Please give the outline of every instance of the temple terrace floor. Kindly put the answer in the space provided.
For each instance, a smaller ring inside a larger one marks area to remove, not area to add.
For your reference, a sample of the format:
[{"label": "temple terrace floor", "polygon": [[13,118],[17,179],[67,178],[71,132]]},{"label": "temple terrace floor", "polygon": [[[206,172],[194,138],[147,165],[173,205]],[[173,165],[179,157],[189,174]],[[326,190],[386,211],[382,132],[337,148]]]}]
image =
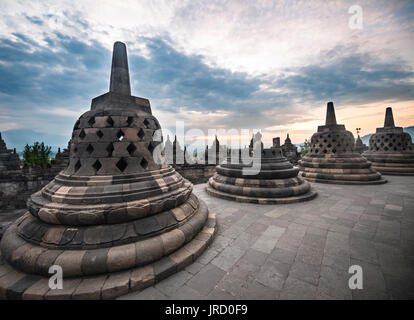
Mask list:
[{"label": "temple terrace floor", "polygon": [[[211,212],[216,214],[219,226],[218,233],[210,247],[190,266],[147,289],[120,297],[120,299],[414,299],[414,177],[385,176],[389,183],[382,185],[347,186],[312,183],[318,195],[313,201],[283,205],[259,205],[239,203],[211,197],[205,191],[205,184],[194,185],[194,193],[207,203]],[[351,276],[348,272],[350,265],[360,265],[363,271],[363,290],[349,290],[348,281]],[[3,221],[5,213],[1,213]]]}]

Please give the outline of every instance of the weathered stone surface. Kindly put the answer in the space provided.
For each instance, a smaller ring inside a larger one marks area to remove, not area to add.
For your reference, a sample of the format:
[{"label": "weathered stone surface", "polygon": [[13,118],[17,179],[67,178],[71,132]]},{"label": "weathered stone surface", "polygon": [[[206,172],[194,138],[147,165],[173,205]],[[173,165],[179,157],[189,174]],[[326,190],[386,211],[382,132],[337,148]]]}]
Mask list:
[{"label": "weathered stone surface", "polygon": [[372,162],[372,166],[377,170],[383,174],[390,175],[414,175],[414,146],[412,142],[410,134],[403,131],[402,127],[395,127],[392,110],[390,107],[386,109],[386,114],[383,128],[377,128],[376,133],[370,137],[369,145],[369,149],[363,153],[363,156]]},{"label": "weathered stone surface", "polygon": [[262,149],[257,140],[255,149],[249,150],[252,156],[252,163],[248,165],[244,164],[242,156],[242,150],[239,151],[239,155],[232,159],[234,155],[230,154],[226,161],[222,162],[216,169],[217,173],[209,180],[206,191],[211,195],[225,199],[251,203],[266,204],[276,204],[297,202],[309,200],[313,199],[317,194],[311,190],[310,184],[298,176],[298,169],[291,164],[286,158],[282,156],[282,151],[280,145],[267,149]]},{"label": "weathered stone surface", "polygon": [[[29,211],[8,228],[2,240],[1,252],[6,264],[13,268],[0,278],[0,291],[5,297],[47,299],[109,299],[133,290],[140,290],[171,275],[194,261],[213,239],[216,228],[215,217],[209,214],[207,206],[192,194],[193,186],[166,163],[157,159],[153,152],[160,143],[154,139],[154,135],[160,128],[158,121],[152,114],[148,99],[131,96],[125,44],[117,42],[114,46],[110,91],[92,100],[91,109],[82,115],[75,124],[70,145],[69,164],[47,185],[28,200]],[[63,274],[63,289],[48,290],[49,268],[54,265],[61,267]]]},{"label": "weathered stone surface", "polygon": [[327,113],[326,124],[318,127],[318,131],[312,136],[310,144],[310,150],[299,162],[300,176],[311,182],[320,182],[338,184],[379,184],[387,182],[381,176],[361,154],[355,151],[355,143],[353,135],[350,131],[346,131],[344,125],[337,125],[333,103],[329,102],[327,108]]}]

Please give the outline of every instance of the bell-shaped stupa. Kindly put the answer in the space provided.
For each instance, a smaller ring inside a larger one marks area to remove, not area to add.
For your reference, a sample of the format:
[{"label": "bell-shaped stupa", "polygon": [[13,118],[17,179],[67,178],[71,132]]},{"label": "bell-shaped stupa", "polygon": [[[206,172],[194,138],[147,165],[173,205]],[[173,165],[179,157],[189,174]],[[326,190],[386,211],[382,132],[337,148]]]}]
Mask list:
[{"label": "bell-shaped stupa", "polygon": [[326,124],[322,126],[318,126],[318,131],[314,133],[311,139],[309,152],[299,161],[300,175],[309,181],[316,182],[343,184],[378,184],[386,182],[376,170],[371,167],[371,163],[355,150],[355,142],[353,134],[345,129],[345,125],[337,124],[333,102],[329,102],[327,106]]},{"label": "bell-shaped stupa", "polygon": [[377,170],[383,174],[390,175],[414,175],[414,146],[410,134],[403,131],[403,127],[395,127],[392,109],[393,108],[387,107],[385,116],[384,127],[376,129],[376,133],[370,137],[369,148],[363,155],[367,159],[372,162],[372,166]]},{"label": "bell-shaped stupa", "polygon": [[234,152],[229,154],[226,160],[216,167],[216,172],[209,180],[206,190],[210,195],[229,200],[252,203],[265,204],[277,204],[299,202],[313,199],[317,194],[311,188],[310,184],[298,176],[299,169],[291,164],[283,155],[279,144],[267,149],[263,149],[261,141],[258,139],[254,144],[251,163],[245,164],[241,156],[242,150],[239,151],[239,156],[234,162]]},{"label": "bell-shaped stupa", "polygon": [[8,174],[12,175],[12,171],[13,172],[17,170],[20,170],[20,160],[18,155],[15,150],[7,149],[6,143],[5,142],[2,138],[1,131],[0,133],[0,176],[3,176],[3,174]]},{"label": "bell-shaped stupa", "polygon": [[[215,218],[208,210],[205,204],[192,193],[193,186],[166,163],[156,159],[163,159],[160,125],[151,112],[150,103],[147,99],[131,96],[126,45],[117,41],[114,46],[110,86],[110,91],[92,100],[91,109],[82,115],[74,126],[70,149],[70,159],[68,167],[57,175],[54,180],[37,193],[33,194],[28,202],[29,211],[8,228],[1,243],[1,255],[5,262],[0,279],[0,297],[21,299],[100,299],[113,298],[130,291],[142,289],[176,272],[194,261],[208,245],[216,231]],[[49,288],[49,271],[61,268],[63,277],[63,289]]]}]

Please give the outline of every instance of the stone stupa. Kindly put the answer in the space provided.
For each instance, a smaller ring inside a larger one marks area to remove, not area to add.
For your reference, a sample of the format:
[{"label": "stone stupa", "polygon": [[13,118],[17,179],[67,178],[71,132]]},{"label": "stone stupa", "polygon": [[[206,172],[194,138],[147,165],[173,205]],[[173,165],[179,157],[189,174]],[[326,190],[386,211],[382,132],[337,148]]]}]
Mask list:
[{"label": "stone stupa", "polygon": [[[107,299],[145,288],[178,271],[194,261],[208,245],[216,231],[216,217],[209,212],[204,202],[192,193],[193,186],[166,163],[155,161],[155,150],[161,142],[159,121],[152,115],[149,100],[131,95],[126,46],[120,42],[115,42],[114,48],[109,92],[93,99],[90,110],[83,114],[75,124],[71,142],[69,166],[40,191],[32,195],[28,202],[29,211],[7,229],[1,243],[1,255],[5,263],[2,267],[0,281],[0,297],[14,299]],[[49,268],[54,265],[63,268],[63,289],[49,289]]]},{"label": "stone stupa", "polygon": [[1,131],[0,134],[0,173],[2,173],[6,174],[13,171],[20,170],[20,160],[18,155],[15,149],[13,150],[9,149],[8,150],[5,142],[2,138]]},{"label": "stone stupa", "polygon": [[287,132],[287,136],[283,145],[281,145],[282,152],[285,157],[293,164],[296,165],[300,157],[300,155],[297,150],[297,147],[292,143],[288,133]]},{"label": "stone stupa", "polygon": [[384,127],[376,129],[376,133],[370,137],[369,148],[363,155],[367,159],[372,162],[372,166],[377,170],[383,174],[390,175],[414,175],[414,146],[410,134],[403,131],[403,127],[395,127],[392,109],[393,108],[387,107],[385,116]]},{"label": "stone stupa", "polygon": [[242,202],[265,204],[280,204],[304,201],[313,199],[317,194],[311,188],[310,184],[298,176],[299,169],[293,166],[282,154],[280,144],[267,149],[263,149],[263,144],[256,137],[252,151],[254,159],[252,163],[260,163],[260,171],[252,175],[245,175],[246,171],[253,169],[252,164],[244,164],[241,158],[241,154],[242,150],[239,150],[239,157],[238,161],[231,160],[232,154],[228,155],[226,160],[216,167],[216,172],[209,180],[206,189],[207,193],[220,198]]},{"label": "stone stupa", "polygon": [[355,151],[361,153],[361,155],[364,151],[368,150],[368,148],[363,142],[359,135],[359,133],[355,142]]},{"label": "stone stupa", "polygon": [[308,181],[339,184],[379,184],[387,182],[382,177],[380,173],[373,169],[370,162],[365,159],[362,155],[355,150],[355,141],[352,132],[346,130],[344,125],[337,124],[333,102],[329,102],[327,106],[326,124],[318,127],[318,131],[313,134],[310,143],[310,150],[298,163],[301,171],[300,175]]}]

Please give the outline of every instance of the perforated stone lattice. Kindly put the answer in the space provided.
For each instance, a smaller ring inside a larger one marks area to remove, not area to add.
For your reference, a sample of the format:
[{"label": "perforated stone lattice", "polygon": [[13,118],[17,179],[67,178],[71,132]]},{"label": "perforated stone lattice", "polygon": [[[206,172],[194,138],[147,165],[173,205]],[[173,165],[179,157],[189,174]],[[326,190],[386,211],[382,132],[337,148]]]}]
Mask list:
[{"label": "perforated stone lattice", "polygon": [[[157,169],[161,166],[155,163],[152,155],[156,146],[162,141],[153,141],[154,134],[160,127],[158,121],[150,115],[141,116],[137,115],[132,115],[107,116],[103,114],[96,113],[92,115],[82,116],[75,124],[72,137],[71,156],[70,164],[68,168],[68,174],[75,174],[82,171],[79,175],[88,174],[117,174],[126,172],[129,166],[134,164],[134,170],[150,170]],[[88,166],[91,170],[86,170],[84,166]],[[141,154],[143,157],[136,157]]]},{"label": "perforated stone lattice", "polygon": [[369,151],[380,152],[397,152],[414,151],[414,148],[411,142],[411,136],[407,133],[383,133],[379,134],[375,134],[371,136],[369,146]]},{"label": "perforated stone lattice", "polygon": [[311,140],[310,151],[311,154],[321,154],[319,155],[334,153],[332,154],[343,153],[354,152],[355,147],[354,138],[352,133],[348,131],[342,131],[337,133],[333,132],[324,132],[316,133],[312,136]]}]

